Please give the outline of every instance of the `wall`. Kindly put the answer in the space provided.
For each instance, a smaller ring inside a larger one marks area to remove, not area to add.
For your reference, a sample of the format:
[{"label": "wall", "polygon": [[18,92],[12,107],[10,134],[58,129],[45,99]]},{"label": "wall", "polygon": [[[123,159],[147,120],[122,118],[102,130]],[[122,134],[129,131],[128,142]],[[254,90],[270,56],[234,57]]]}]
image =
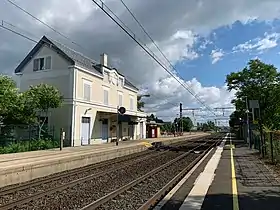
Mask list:
[{"label": "wall", "polygon": [[[136,115],[137,111],[137,92],[130,91],[123,87],[111,84],[110,83],[103,80],[103,79],[93,75],[89,72],[89,73],[80,69],[77,73],[76,81],[77,85],[77,93],[76,98],[79,102],[83,102],[92,105],[96,106],[94,105],[100,106],[100,108],[104,109],[109,112],[116,112],[116,109],[119,104],[119,99],[118,92],[121,92],[123,95],[123,105],[126,109],[127,110],[127,114]],[[83,90],[84,88],[83,80],[86,80],[92,84],[91,98],[90,101],[88,101],[84,100]],[[108,89],[109,93],[109,98],[108,105],[104,104],[104,89]],[[134,101],[134,106],[133,110],[130,110],[130,95],[133,97]]]},{"label": "wall", "polygon": [[[68,69],[69,63],[57,53],[49,48],[44,46],[38,52],[30,62],[23,68],[21,76],[18,76],[19,87],[21,91],[25,91],[29,89],[30,85],[36,85],[42,83],[50,84],[56,87],[62,94],[66,98],[72,98],[72,70]],[[33,69],[33,59],[44,56],[49,56],[49,54],[52,58],[52,68],[49,70],[41,70],[34,72]]]},{"label": "wall", "polygon": [[[48,47],[44,46],[37,52],[26,66],[22,70],[22,75],[17,75],[18,87],[21,91],[25,91],[29,89],[31,85],[37,85],[42,83],[52,85],[58,89],[63,96],[65,100],[63,106],[57,109],[49,110],[48,116],[49,118],[49,126],[54,127],[55,131],[55,138],[58,139],[60,138],[60,128],[64,129],[66,136],[66,145],[70,146],[71,132],[71,120],[73,105],[68,103],[73,97],[73,69],[68,69],[69,63],[64,58]],[[33,71],[33,60],[40,57],[44,57],[45,56],[51,56],[51,69],[45,70]]]},{"label": "wall", "polygon": [[157,138],[161,137],[160,128],[158,125],[157,130]]}]

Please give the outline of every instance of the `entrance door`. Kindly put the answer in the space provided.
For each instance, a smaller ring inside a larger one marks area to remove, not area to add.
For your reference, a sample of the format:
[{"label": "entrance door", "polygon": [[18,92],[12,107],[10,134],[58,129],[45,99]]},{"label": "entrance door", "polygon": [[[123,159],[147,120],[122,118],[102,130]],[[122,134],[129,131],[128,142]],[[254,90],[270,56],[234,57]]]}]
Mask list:
[{"label": "entrance door", "polygon": [[123,137],[123,132],[122,128],[123,130],[122,123],[123,122],[120,122],[119,127],[119,139],[123,140],[122,139]]},{"label": "entrance door", "polygon": [[140,139],[143,139],[144,138],[143,133],[144,133],[143,130],[144,130],[143,127],[143,122],[140,122]]},{"label": "entrance door", "polygon": [[102,142],[107,143],[108,141],[108,119],[104,119],[102,122]]},{"label": "entrance door", "polygon": [[130,139],[132,139],[133,141],[134,137],[134,125],[129,125],[129,133]]},{"label": "entrance door", "polygon": [[90,117],[82,117],[81,132],[81,144],[83,145],[87,145],[89,144],[90,136]]}]

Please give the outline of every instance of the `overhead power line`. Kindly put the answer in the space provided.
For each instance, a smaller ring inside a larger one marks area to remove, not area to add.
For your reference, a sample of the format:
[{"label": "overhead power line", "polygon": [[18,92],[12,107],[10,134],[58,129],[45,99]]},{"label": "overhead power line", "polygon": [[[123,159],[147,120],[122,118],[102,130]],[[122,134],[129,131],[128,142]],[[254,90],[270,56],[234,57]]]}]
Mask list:
[{"label": "overhead power line", "polygon": [[[172,68],[177,74],[181,79],[183,79],[181,75],[180,75],[175,67],[172,63],[162,51],[150,35],[133,13],[124,2],[125,1],[121,0],[120,1],[130,14],[140,27],[143,31],[148,37],[150,40],[161,54],[169,64]],[[201,103],[206,107],[209,108],[209,106],[204,103],[205,102],[199,101]],[[187,85],[189,89],[193,91],[194,92],[194,90],[192,90],[192,88],[188,85]],[[195,96],[195,97],[199,98],[196,96]]]},{"label": "overhead power line", "polygon": [[69,41],[73,44],[85,50],[86,50],[85,48],[76,42],[74,41],[69,37],[60,32],[56,29],[40,19],[35,16],[20,6],[14,2],[10,0],[6,0],[6,1],[14,6],[26,14],[30,16],[34,19],[36,20],[56,33]]},{"label": "overhead power line", "polygon": [[[73,44],[78,46],[81,48],[85,49],[85,48],[76,42],[74,41],[69,37],[60,32],[56,29],[38,18],[14,2],[10,0],[5,0],[8,2],[25,13],[41,23],[56,33],[63,37],[69,41]],[[156,44],[151,37],[129,9],[122,0],[121,1],[133,17],[141,27],[142,29],[148,36],[152,41],[156,47],[161,53],[164,57],[175,70],[176,71],[175,67],[172,64],[163,53]],[[102,3],[102,7],[105,6],[121,23],[134,35],[134,39],[136,39],[136,38],[135,34],[131,31],[129,27],[127,27],[124,23],[118,16],[114,14],[112,10],[104,4],[105,3],[101,1]],[[210,111],[211,111],[211,108],[207,107],[207,105],[196,96],[198,95],[196,95],[189,90],[187,91],[192,95],[202,104]],[[159,60],[155,54],[147,47],[149,50],[149,54],[151,54],[154,59],[155,57],[158,61]],[[182,85],[180,81],[175,77],[174,78]],[[95,0],[94,2],[100,7],[100,6]],[[143,49],[146,51],[147,51],[147,49]],[[106,11],[104,10],[103,10],[104,12]]]},{"label": "overhead power line", "polygon": [[[137,40],[135,34],[132,33],[132,34],[126,29],[108,12],[104,9],[104,7],[108,8],[108,7],[103,1],[99,0],[101,2],[101,6],[96,0],[92,0],[107,16],[121,28],[124,32],[140,46],[154,61],[158,64],[171,76],[183,87],[199,102],[205,107],[212,113],[215,115],[215,112],[203,102],[198,98],[196,94],[192,93],[192,91],[187,87],[185,83],[182,82],[170,71],[164,65],[151,53]],[[112,12],[115,17],[116,15],[111,11],[113,10],[110,10],[111,14]]]}]

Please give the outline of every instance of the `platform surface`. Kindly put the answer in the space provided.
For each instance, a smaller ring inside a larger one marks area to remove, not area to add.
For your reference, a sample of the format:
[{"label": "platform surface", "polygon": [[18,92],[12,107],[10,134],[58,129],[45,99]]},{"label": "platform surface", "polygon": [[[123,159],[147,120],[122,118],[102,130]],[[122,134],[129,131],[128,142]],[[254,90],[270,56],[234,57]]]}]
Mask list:
[{"label": "platform surface", "polygon": [[181,186],[167,201],[163,201],[164,205],[154,208],[157,210],[162,209],[166,210],[170,209],[191,210],[275,210],[280,210],[280,177],[267,167],[258,157],[255,150],[250,150],[243,140],[239,141],[235,140],[230,141],[229,135],[226,139],[225,145],[222,150],[221,156],[219,158],[220,147],[212,151],[204,160]]}]

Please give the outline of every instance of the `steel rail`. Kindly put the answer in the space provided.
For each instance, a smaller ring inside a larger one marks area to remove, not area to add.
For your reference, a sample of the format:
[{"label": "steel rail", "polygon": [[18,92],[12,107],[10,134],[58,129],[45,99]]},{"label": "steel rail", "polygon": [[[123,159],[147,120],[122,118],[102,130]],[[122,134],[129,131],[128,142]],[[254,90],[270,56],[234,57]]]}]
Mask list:
[{"label": "steel rail", "polygon": [[147,178],[160,171],[166,168],[177,161],[185,157],[200,147],[205,145],[208,143],[206,142],[204,143],[199,145],[187,152],[162,165],[158,167],[146,174],[123,186],[116,190],[108,194],[93,202],[82,208],[80,209],[83,210],[93,210],[99,207],[103,204],[109,201],[117,196],[122,193],[131,188],[137,184],[141,182]]},{"label": "steel rail", "polygon": [[122,165],[118,167],[107,170],[109,171],[94,173],[89,175],[72,181],[66,184],[62,184],[42,192],[42,191],[33,194],[27,197],[24,197],[18,200],[4,204],[5,205],[0,205],[0,209],[11,209],[13,208],[29,202],[43,197],[56,192],[60,192],[68,188],[70,188],[80,183],[85,182],[93,178],[99,177],[119,169],[125,168],[130,165],[137,163],[149,158],[158,156],[168,152],[169,151],[165,151],[160,153],[156,153],[151,156],[147,156],[137,159],[131,163]]},{"label": "steel rail", "polygon": [[193,168],[213,147],[218,145],[221,141],[221,140],[214,143],[207,149],[198,157],[193,161],[186,167],[177,175],[160,190],[152,197],[137,210],[146,210],[150,209],[156,205],[174,186]]},{"label": "steel rail", "polygon": [[[100,172],[89,175],[72,181],[66,184],[61,184],[58,186],[54,187],[42,192],[42,191],[33,194],[27,197],[22,198],[2,205],[0,205],[0,209],[11,209],[30,202],[34,200],[36,200],[48,195],[56,192],[60,192],[64,190],[72,187],[80,183],[86,182],[87,181],[93,178],[99,177],[111,172],[118,170],[142,161],[148,158],[155,157],[162,155],[170,151],[168,150],[158,153],[156,153],[150,156],[151,153],[147,153],[147,156],[137,159],[131,163],[123,165],[122,166],[113,168],[105,172]],[[15,189],[8,189],[6,192],[10,191],[15,192],[19,192],[21,189],[26,190],[24,189],[29,189],[30,187],[39,185],[45,183],[50,182],[51,178],[52,183],[54,181],[53,177],[45,180],[39,180],[35,183],[24,183],[24,185],[16,186]],[[170,145],[177,146],[177,145],[190,146],[197,143],[208,139],[202,138],[191,139],[194,141],[184,142],[180,141]],[[98,163],[91,169],[99,168],[100,168],[107,165],[111,165],[113,163],[106,163],[102,164]],[[60,178],[71,176],[69,173],[62,176],[58,175],[57,179],[62,179]],[[204,143],[192,149],[189,153],[199,147],[206,144],[207,142]],[[129,160],[120,160],[114,163],[127,161]],[[75,170],[72,174],[77,174],[78,171]],[[79,171],[84,172],[83,168],[78,168],[80,169]],[[136,158],[140,156],[139,154]],[[2,195],[3,193],[5,191],[2,191]]]},{"label": "steel rail", "polygon": [[[0,196],[2,196],[23,190],[43,184],[45,184],[51,182],[78,174],[82,172],[86,172],[91,170],[95,170],[103,167],[110,166],[114,164],[120,163],[130,160],[127,158],[135,158],[140,157],[144,153],[140,152],[142,154],[132,154],[132,157],[125,156],[119,157],[114,160],[115,159],[110,160],[113,162],[104,161],[104,162],[95,163],[87,166],[80,167],[70,170],[63,171],[56,174],[50,175],[46,177],[43,177],[16,185],[15,186],[11,185],[11,187],[7,186],[2,188],[4,188],[5,189],[0,189]],[[152,151],[145,151],[144,155],[149,155],[153,153]]]},{"label": "steel rail", "polygon": [[[109,170],[108,171],[95,173],[72,181],[66,184],[62,185],[62,184],[58,186],[54,187],[42,192],[42,191],[35,193],[27,197],[24,197],[18,200],[1,205],[0,204],[0,209],[11,209],[27,203],[41,198],[48,195],[56,192],[60,192],[64,190],[72,187],[80,183],[86,182],[87,181],[93,178],[99,177],[112,172],[116,170],[118,170],[142,161],[146,159],[148,159],[152,157],[156,157],[164,154],[170,151],[168,150],[158,153],[156,153],[150,156],[141,157],[141,158],[135,160],[131,163],[119,166],[120,167],[113,168]],[[186,146],[190,146],[193,144],[198,143],[204,139],[196,139],[195,141],[189,142],[184,145]]]},{"label": "steel rail", "polygon": [[[119,157],[115,159],[109,160],[110,162],[107,161],[96,163],[89,165],[77,168],[70,170],[68,170],[47,176],[48,177],[43,177],[33,180],[19,184],[9,186],[3,187],[3,189],[0,188],[0,196],[5,196],[5,195],[24,190],[30,188],[38,186],[42,184],[44,184],[52,182],[81,173],[82,172],[86,172],[91,170],[95,170],[103,167],[110,166],[114,164],[118,164],[130,160],[128,159],[137,158],[143,155],[149,155],[153,153],[153,151],[146,150],[146,151],[141,152],[134,154],[133,154],[126,156]],[[202,138],[190,139],[195,141],[189,141],[189,144],[186,144],[186,139],[172,144],[170,145],[177,146],[183,145],[185,144],[186,146],[195,142],[204,140],[203,136]]]}]

